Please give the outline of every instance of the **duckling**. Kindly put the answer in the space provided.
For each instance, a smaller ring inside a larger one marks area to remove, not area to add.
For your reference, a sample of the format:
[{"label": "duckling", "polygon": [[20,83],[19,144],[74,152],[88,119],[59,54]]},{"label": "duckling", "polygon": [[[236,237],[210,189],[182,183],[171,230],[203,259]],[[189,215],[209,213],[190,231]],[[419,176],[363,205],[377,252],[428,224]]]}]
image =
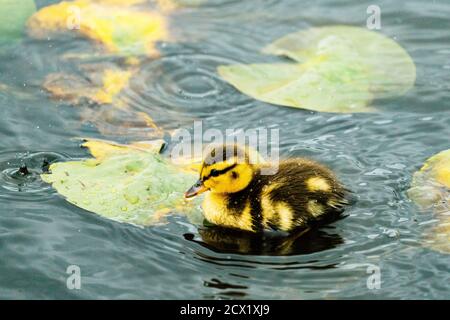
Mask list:
[{"label": "duckling", "polygon": [[[344,207],[349,202],[346,198],[347,190],[337,179],[330,169],[312,160],[301,158],[279,161],[277,171],[275,164],[255,161],[249,148],[243,148],[237,145],[218,145],[207,152],[201,166],[199,179],[185,194],[185,198],[192,198],[208,190],[202,204],[202,208],[207,221],[218,226],[256,232],[267,230],[277,230],[288,232],[302,228],[307,229],[319,222],[326,221],[342,212]],[[274,174],[263,174],[263,172],[269,172],[272,167]]]}]

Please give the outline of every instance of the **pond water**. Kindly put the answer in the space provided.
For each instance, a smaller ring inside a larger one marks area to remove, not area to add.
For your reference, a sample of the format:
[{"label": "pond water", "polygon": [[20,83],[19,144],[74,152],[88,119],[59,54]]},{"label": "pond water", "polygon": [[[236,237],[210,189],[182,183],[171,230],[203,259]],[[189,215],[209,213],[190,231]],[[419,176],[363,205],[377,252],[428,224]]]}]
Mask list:
[{"label": "pond water", "polygon": [[[281,157],[307,156],[325,163],[334,169],[343,182],[356,193],[358,201],[346,211],[347,217],[300,239],[267,238],[264,242],[237,234],[200,230],[181,215],[171,215],[165,224],[141,228],[108,220],[71,205],[39,178],[44,159],[50,162],[89,157],[73,137],[93,137],[125,142],[141,138],[139,128],[122,132],[113,128],[102,134],[95,126],[80,120],[86,111],[95,107],[87,105],[76,107],[51,98],[41,85],[45,74],[73,68],[62,55],[73,52],[95,52],[91,43],[81,38],[65,37],[40,41],[27,38],[13,49],[1,53],[0,70],[0,298],[86,299],[201,299],[206,298],[241,299],[351,299],[450,299],[450,256],[423,246],[423,235],[438,221],[432,212],[420,212],[406,195],[413,174],[432,154],[450,148],[450,2],[446,0],[426,1],[376,1],[381,9],[381,32],[394,39],[409,52],[417,66],[416,86],[403,97],[374,101],[380,112],[367,114],[343,114],[321,113],[270,105],[247,97],[220,79],[215,70],[219,64],[271,61],[279,59],[259,53],[260,48],[287,33],[313,26],[344,24],[366,27],[368,1],[214,0],[179,10],[170,17],[171,28],[179,41],[159,43],[161,57],[147,60],[122,94],[133,110],[147,112],[163,129],[192,128],[194,119],[202,119],[204,128],[279,128]],[[69,290],[66,286],[68,265],[79,265],[83,283],[80,290]],[[373,268],[379,268],[382,283],[379,289],[368,289],[367,281]],[[24,164],[31,173],[24,176],[17,172]],[[39,8],[59,1],[36,1]],[[112,58],[97,56],[100,62]]]}]

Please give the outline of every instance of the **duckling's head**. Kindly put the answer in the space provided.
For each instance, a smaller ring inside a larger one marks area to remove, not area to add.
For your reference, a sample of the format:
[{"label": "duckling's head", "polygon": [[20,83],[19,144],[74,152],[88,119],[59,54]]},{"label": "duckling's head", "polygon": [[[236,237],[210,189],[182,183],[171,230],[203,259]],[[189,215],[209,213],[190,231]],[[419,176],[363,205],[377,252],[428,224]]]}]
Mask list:
[{"label": "duckling's head", "polygon": [[250,153],[242,147],[235,145],[220,145],[208,148],[201,167],[199,180],[185,193],[185,198],[191,198],[199,194],[209,190],[215,193],[236,193],[246,188],[252,180],[257,169],[251,160]]}]

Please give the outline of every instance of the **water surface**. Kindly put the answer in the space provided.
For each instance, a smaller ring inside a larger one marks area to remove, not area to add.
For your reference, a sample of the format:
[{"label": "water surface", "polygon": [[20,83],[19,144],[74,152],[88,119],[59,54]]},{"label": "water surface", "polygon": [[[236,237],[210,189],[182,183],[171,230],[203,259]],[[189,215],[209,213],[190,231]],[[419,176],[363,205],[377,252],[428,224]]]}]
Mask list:
[{"label": "water surface", "polygon": [[[208,298],[293,299],[327,298],[334,299],[362,298],[367,299],[450,299],[449,256],[422,246],[423,234],[437,221],[431,212],[420,212],[405,196],[412,175],[429,156],[450,147],[450,3],[446,1],[377,2],[381,9],[382,33],[393,38],[409,52],[417,66],[417,85],[403,97],[373,102],[382,112],[371,114],[331,114],[274,106],[246,97],[220,79],[215,70],[219,64],[273,61],[279,59],[260,54],[259,49],[284,34],[308,27],[335,24],[347,24],[364,27],[367,19],[366,8],[373,2],[357,1],[283,1],[267,0],[249,1],[216,0],[179,11],[171,20],[171,28],[181,41],[160,44],[161,57],[146,62],[122,96],[135,110],[149,113],[162,128],[192,127],[194,119],[201,119],[205,128],[279,128],[281,157],[307,156],[328,164],[358,196],[358,202],[347,210],[348,217],[299,240],[268,239],[263,243],[238,235],[199,229],[182,216],[170,215],[166,224],[144,228],[114,222],[82,210],[68,203],[38,178],[45,160],[49,162],[88,157],[72,137],[105,138],[124,142],[133,140],[140,132],[102,134],[92,125],[80,121],[83,110],[91,106],[79,108],[51,99],[41,86],[45,74],[74,68],[61,58],[63,53],[94,50],[88,41],[71,37],[39,41],[27,39],[11,51],[2,53],[0,63],[0,83],[8,86],[8,90],[0,90],[0,298],[67,299],[91,298],[186,299]],[[66,286],[66,268],[73,264],[80,266],[82,275],[82,290],[68,290]],[[369,290],[366,285],[368,265],[378,266],[381,271],[381,290]],[[30,174],[24,178],[17,169],[27,165]],[[40,7],[58,1],[38,1]]]}]

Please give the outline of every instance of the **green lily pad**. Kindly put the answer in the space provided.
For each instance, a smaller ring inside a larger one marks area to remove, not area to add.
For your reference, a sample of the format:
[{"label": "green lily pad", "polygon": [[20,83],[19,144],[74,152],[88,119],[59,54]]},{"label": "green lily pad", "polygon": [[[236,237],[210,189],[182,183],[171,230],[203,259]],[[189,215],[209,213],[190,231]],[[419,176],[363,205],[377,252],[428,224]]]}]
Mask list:
[{"label": "green lily pad", "polygon": [[329,26],[331,27],[314,28],[290,34],[276,41],[263,49],[263,53],[286,56],[297,63],[255,64],[218,66],[218,73],[228,82],[244,93],[258,100],[274,104],[326,112],[369,112],[374,110],[369,105],[373,98],[384,98],[402,95],[414,85],[416,74],[415,65],[408,53],[394,41],[378,33],[361,28],[346,26]]},{"label": "green lily pad", "polygon": [[[244,93],[256,99],[273,104],[308,109],[323,112],[368,112],[373,110],[366,104],[374,98],[367,85],[363,82],[353,81],[352,70],[344,65],[318,62],[306,64],[259,64],[243,65],[221,66],[218,70],[220,75],[226,80]],[[344,80],[348,77],[349,81]]]},{"label": "green lily pad", "polygon": [[110,219],[142,226],[151,225],[160,222],[165,215],[172,213],[185,213],[193,223],[200,223],[203,219],[197,202],[188,202],[184,201],[183,193],[196,181],[196,173],[174,166],[160,156],[158,152],[161,147],[160,142],[154,142],[150,144],[142,142],[129,145],[121,145],[99,140],[90,140],[83,144],[91,151],[94,158],[84,160],[55,163],[50,166],[50,173],[41,175],[42,179],[50,184],[72,204]]},{"label": "green lily pad", "polygon": [[0,32],[1,36],[0,45],[9,44],[21,39],[24,34],[25,25],[27,20],[36,10],[34,0],[0,0]]}]

